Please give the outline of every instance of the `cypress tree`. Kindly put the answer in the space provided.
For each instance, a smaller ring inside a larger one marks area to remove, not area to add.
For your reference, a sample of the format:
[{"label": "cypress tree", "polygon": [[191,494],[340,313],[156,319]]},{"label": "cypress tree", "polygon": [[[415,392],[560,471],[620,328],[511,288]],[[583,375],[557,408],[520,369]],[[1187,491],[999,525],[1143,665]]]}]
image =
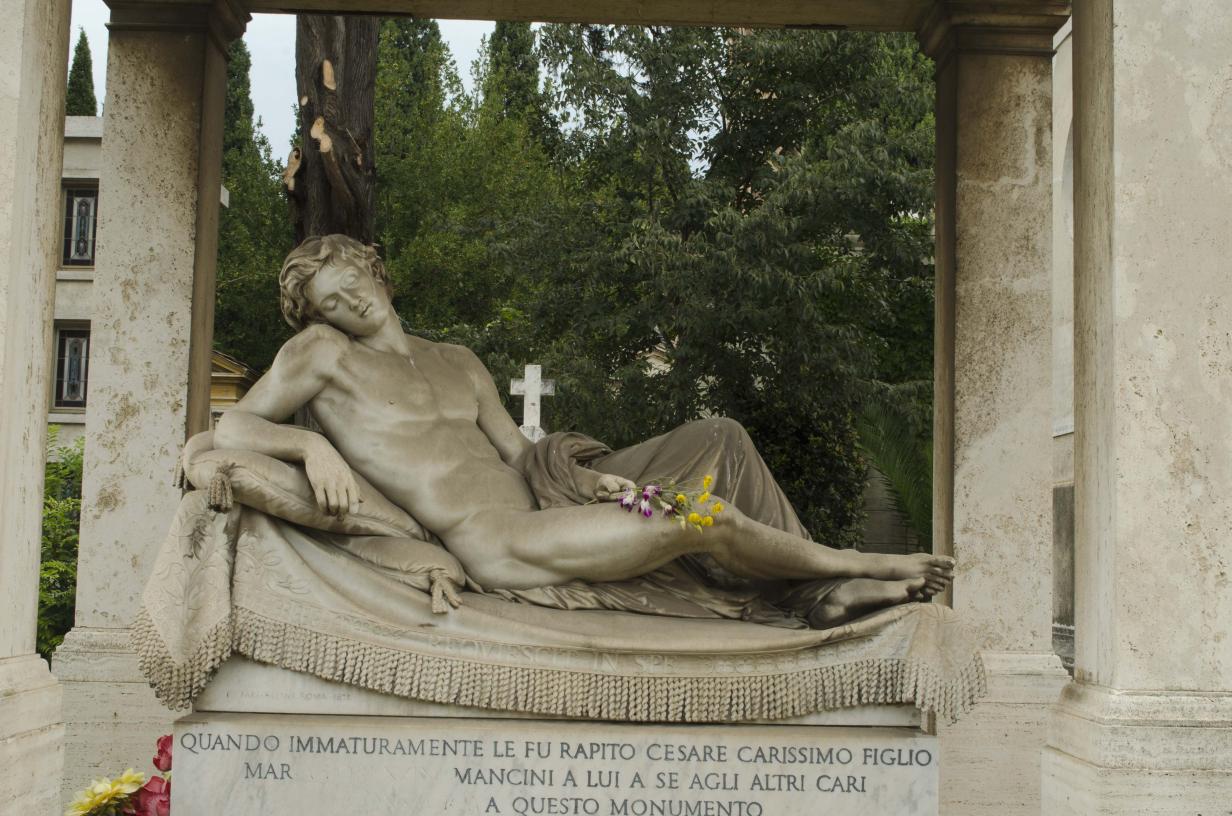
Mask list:
[{"label": "cypress tree", "polygon": [[259,371],[267,367],[289,331],[281,319],[278,302],[278,273],[283,257],[294,245],[289,216],[281,191],[280,170],[271,153],[271,147],[254,117],[250,79],[251,55],[243,39],[237,39],[229,46],[224,117],[222,171],[224,185],[230,193],[230,205],[220,213],[215,319],[215,347],[234,356]]},{"label": "cypress tree", "polygon": [[75,48],[66,91],[66,116],[97,116],[97,103],[93,84],[92,59],[89,45],[84,29],[81,29]]},{"label": "cypress tree", "polygon": [[535,34],[529,23],[498,21],[487,41],[487,64],[482,86],[483,96],[487,99],[499,99],[501,110],[505,116],[520,119],[525,123],[534,137],[550,155],[555,155],[559,146],[559,135],[558,125],[551,113],[548,97],[540,88],[540,60],[535,48]]},{"label": "cypress tree", "polygon": [[529,23],[497,21],[488,43],[491,65],[489,76],[494,86],[490,90],[501,94],[505,114],[521,115],[530,112],[539,113],[543,103],[539,90],[539,62],[534,52],[534,35]]}]

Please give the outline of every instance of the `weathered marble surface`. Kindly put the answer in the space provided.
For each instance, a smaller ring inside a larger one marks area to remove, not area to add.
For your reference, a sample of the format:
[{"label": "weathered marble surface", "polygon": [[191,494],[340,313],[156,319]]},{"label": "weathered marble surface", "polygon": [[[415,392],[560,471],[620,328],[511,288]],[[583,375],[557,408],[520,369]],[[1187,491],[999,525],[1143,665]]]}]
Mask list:
[{"label": "weathered marble surface", "polygon": [[43,815],[54,810],[63,753],[60,688],[35,650],[45,429],[49,394],[51,319],[60,217],[59,171],[62,158],[63,116],[70,4],[65,0],[0,0],[0,199],[0,422],[0,768],[0,812]]},{"label": "weathered marble surface", "polygon": [[1232,788],[1232,592],[1228,592],[1229,530],[1232,525],[1232,445],[1227,408],[1232,399],[1232,281],[1227,260],[1232,254],[1228,217],[1232,202],[1232,79],[1227,46],[1232,30],[1227,4],[1214,0],[1165,5],[1147,0],[1091,0],[1073,5],[1074,104],[1075,534],[1076,645],[1075,678],[1054,711],[1043,761],[1043,810],[1050,815],[1227,813]]},{"label": "weathered marble surface", "polygon": [[55,656],[55,672],[63,684],[66,733],[65,799],[95,776],[147,765],[152,736],[167,732],[172,716],[155,701],[128,646],[129,627],[163,527],[181,497],[174,480],[177,457],[187,433],[207,425],[222,130],[226,38],[240,34],[223,14],[207,20],[203,3],[182,3],[174,7],[127,3],[112,10],[107,47],[107,86],[100,184],[103,199],[93,291],[92,342],[75,626]]},{"label": "weathered marble surface", "polygon": [[1058,18],[1046,27],[1014,29],[939,15],[920,37],[937,61],[937,127],[936,320],[933,540],[939,548],[950,546],[960,565],[952,605],[976,627],[988,673],[990,695],[962,722],[939,733],[944,755],[943,806],[948,814],[1038,815],[1041,753],[1049,709],[1068,677],[1052,649],[1051,432],[1052,236],[1052,31],[1064,21]]},{"label": "weathered marble surface", "polygon": [[176,723],[173,811],[179,816],[287,813],[537,814],[751,816],[789,816],[824,813],[828,816],[911,816],[937,813],[937,740],[916,730],[884,728],[821,728],[769,725],[715,726],[665,726],[512,720],[196,713]]}]

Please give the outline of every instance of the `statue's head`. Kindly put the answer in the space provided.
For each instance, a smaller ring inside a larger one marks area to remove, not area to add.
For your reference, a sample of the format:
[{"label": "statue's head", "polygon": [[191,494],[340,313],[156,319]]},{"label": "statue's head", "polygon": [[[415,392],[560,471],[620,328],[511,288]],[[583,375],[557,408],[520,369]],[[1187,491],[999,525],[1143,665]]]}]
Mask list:
[{"label": "statue's head", "polygon": [[286,257],[280,274],[281,306],[284,317],[294,329],[299,330],[312,323],[327,323],[352,336],[364,336],[376,332],[392,313],[391,301],[392,291],[385,269],[374,248],[342,234],[308,237]]}]

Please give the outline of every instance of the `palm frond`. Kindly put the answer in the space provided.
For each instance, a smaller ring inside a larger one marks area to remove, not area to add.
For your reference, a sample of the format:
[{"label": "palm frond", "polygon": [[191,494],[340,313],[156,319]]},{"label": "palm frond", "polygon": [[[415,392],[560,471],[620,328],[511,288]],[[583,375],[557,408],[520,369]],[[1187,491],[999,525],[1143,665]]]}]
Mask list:
[{"label": "palm frond", "polygon": [[932,442],[917,431],[913,422],[904,412],[879,402],[870,402],[865,406],[857,420],[860,447],[870,462],[887,480],[895,509],[902,517],[906,526],[915,534],[922,548],[931,550],[932,516]]}]

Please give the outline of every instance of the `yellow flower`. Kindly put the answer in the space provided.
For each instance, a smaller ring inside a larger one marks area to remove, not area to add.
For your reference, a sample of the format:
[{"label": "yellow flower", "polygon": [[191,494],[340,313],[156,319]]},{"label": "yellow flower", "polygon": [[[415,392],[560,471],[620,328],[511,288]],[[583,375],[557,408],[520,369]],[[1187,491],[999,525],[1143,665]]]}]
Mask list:
[{"label": "yellow flower", "polygon": [[703,492],[698,498],[699,503],[704,503],[709,500],[710,496],[710,492]]},{"label": "yellow flower", "polygon": [[711,509],[711,514],[717,514],[722,512],[725,506],[720,502],[716,502]]},{"label": "yellow flower", "polygon": [[96,810],[118,802],[136,791],[145,781],[144,774],[137,772],[130,768],[114,780],[96,779],[84,790],[79,792],[66,811],[66,816],[86,816]]},{"label": "yellow flower", "polygon": [[120,776],[113,780],[112,785],[118,788],[125,795],[132,794],[142,786],[146,780],[145,774],[141,772],[137,772],[131,768],[127,768]]},{"label": "yellow flower", "polygon": [[675,500],[677,504],[684,505],[687,501],[687,497],[681,493],[677,493],[675,496]]},{"label": "yellow flower", "polygon": [[687,520],[688,522],[695,525],[701,523],[701,516],[696,512],[692,512],[688,515]]},{"label": "yellow flower", "polygon": [[707,515],[701,519],[701,525],[704,527],[709,527],[713,525],[714,521],[713,516]]},{"label": "yellow flower", "polygon": [[713,476],[709,475],[706,475],[703,480],[703,487],[705,490],[709,490],[713,483]]}]

